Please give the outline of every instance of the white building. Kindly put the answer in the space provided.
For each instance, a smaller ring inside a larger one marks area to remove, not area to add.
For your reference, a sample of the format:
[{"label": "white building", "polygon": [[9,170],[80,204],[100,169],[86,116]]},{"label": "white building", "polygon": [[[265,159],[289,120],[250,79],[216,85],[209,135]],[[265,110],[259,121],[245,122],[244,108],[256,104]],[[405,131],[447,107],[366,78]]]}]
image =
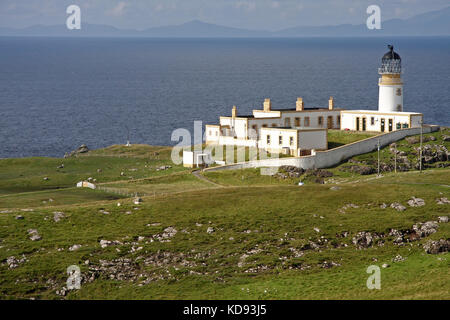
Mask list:
[{"label": "white building", "polygon": [[378,110],[350,110],[338,109],[334,107],[333,96],[329,100],[328,108],[304,108],[303,99],[298,97],[295,108],[287,109],[272,109],[271,100],[266,98],[261,109],[253,110],[252,115],[238,116],[236,106],[233,107],[231,117],[221,116],[218,125],[206,125],[206,143],[211,144],[245,146],[258,148],[273,152],[281,152],[296,156],[312,154],[312,150],[324,150],[328,149],[327,136],[327,129],[336,129],[358,131],[389,132],[402,129],[420,127],[423,120],[423,114],[414,112],[403,112],[403,83],[401,77],[402,70],[400,57],[390,44],[389,50],[382,58],[382,64],[378,71],[381,76],[379,80],[379,97]]},{"label": "white building", "polygon": [[298,97],[295,108],[287,109],[272,109],[271,103],[270,99],[265,99],[262,110],[253,110],[253,115],[242,116],[238,116],[236,106],[233,107],[231,117],[222,116],[218,125],[206,125],[206,144],[214,143],[221,145],[235,145],[262,148],[272,152],[282,152],[296,156],[310,154],[312,150],[327,150],[327,128],[339,129],[341,125],[340,113],[342,109],[338,109],[334,108],[334,101],[330,96],[328,108],[304,108],[303,99]]},{"label": "white building", "polygon": [[389,46],[390,51],[382,57],[382,64],[378,71],[381,76],[379,79],[379,96],[378,111],[362,110],[349,110],[341,111],[341,129],[345,130],[366,131],[389,132],[407,128],[420,127],[423,120],[423,114],[412,112],[403,112],[403,83],[401,77],[402,70],[401,65],[401,58],[397,53],[393,51],[393,46]]}]

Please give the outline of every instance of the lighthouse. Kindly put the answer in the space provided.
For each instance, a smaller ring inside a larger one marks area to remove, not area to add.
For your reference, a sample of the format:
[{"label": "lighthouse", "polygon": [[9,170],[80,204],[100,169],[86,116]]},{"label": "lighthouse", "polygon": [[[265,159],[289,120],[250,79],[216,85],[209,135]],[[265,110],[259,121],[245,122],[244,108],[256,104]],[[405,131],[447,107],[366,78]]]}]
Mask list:
[{"label": "lighthouse", "polygon": [[388,45],[389,51],[382,58],[382,64],[378,71],[381,76],[379,79],[379,98],[378,111],[383,112],[403,112],[403,83],[401,77],[401,57],[395,52],[392,45]]}]

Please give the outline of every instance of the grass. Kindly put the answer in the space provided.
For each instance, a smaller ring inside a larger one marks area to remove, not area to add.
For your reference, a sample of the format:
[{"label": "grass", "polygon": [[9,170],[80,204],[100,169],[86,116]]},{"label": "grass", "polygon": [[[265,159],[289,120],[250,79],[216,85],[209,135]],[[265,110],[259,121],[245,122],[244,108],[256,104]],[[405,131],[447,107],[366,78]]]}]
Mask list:
[{"label": "grass", "polygon": [[343,145],[351,143],[368,138],[378,135],[379,133],[372,132],[350,131],[337,130],[333,129],[328,129],[328,149],[332,149]]},{"label": "grass", "polygon": [[[139,146],[133,147],[113,146],[75,158],[63,159],[37,158],[0,160],[0,299],[19,298],[60,299],[56,292],[66,285],[68,265],[78,265],[86,280],[94,273],[95,279],[83,282],[81,289],[68,292],[65,299],[449,299],[448,253],[436,255],[426,254],[422,245],[430,239],[449,239],[450,223],[440,223],[438,231],[426,238],[401,246],[393,244],[393,236],[386,237],[383,244],[360,250],[351,241],[360,230],[387,234],[393,228],[400,230],[410,229],[414,223],[429,221],[448,214],[449,205],[438,205],[436,199],[449,196],[450,168],[429,168],[423,172],[384,173],[382,177],[353,175],[339,170],[339,166],[330,169],[335,175],[321,184],[310,182],[301,187],[296,184],[305,177],[283,179],[261,175],[259,169],[251,169],[204,173],[205,179],[200,179],[181,166],[155,171],[158,166],[170,164],[170,148]],[[73,188],[74,183],[89,176],[98,179],[101,187],[146,194],[141,204],[135,205],[132,198],[124,198],[113,192]],[[374,264],[379,266],[388,263],[390,268],[381,269],[382,290],[367,290],[367,267]],[[400,213],[391,208],[381,209],[380,204],[399,202],[408,208]],[[413,196],[424,198],[426,205],[422,207],[410,207],[405,203]],[[27,259],[11,270],[5,261],[12,256]],[[37,229],[43,239],[31,242],[28,229]],[[176,228],[176,234],[168,238],[162,237],[167,227]],[[102,248],[99,240],[121,241],[120,243]],[[58,222],[53,221],[54,211],[64,212],[65,217]],[[372,161],[376,153],[354,157]],[[415,145],[409,146],[400,141],[398,147],[412,150]],[[321,249],[307,249],[311,242],[319,244]],[[407,259],[400,262],[392,261],[397,254]],[[436,133],[436,143],[443,143],[441,133]],[[78,251],[68,250],[74,244],[82,245]],[[324,268],[325,262],[336,263],[332,268]],[[357,207],[342,210],[350,202]],[[347,237],[338,237],[343,231],[350,233]],[[56,169],[62,160],[65,169]],[[123,266],[118,259],[129,259]],[[386,152],[384,162],[390,158]]]}]

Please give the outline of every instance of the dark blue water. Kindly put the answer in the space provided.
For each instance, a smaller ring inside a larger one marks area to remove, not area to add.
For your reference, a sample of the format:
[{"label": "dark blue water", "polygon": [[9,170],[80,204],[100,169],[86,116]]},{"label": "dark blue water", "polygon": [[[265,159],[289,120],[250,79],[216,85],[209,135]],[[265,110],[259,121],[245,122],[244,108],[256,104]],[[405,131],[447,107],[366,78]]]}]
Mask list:
[{"label": "dark blue water", "polygon": [[252,109],[260,107],[264,98],[270,97],[274,108],[294,107],[297,96],[303,97],[306,107],[327,106],[329,96],[334,96],[336,106],[351,109],[376,109],[378,96],[378,68],[382,55],[387,51],[386,44],[393,43],[397,52],[402,56],[404,69],[404,111],[424,112],[426,123],[450,125],[449,103],[450,99],[450,38],[442,38],[403,38],[275,39],[68,39],[46,38],[0,38],[0,157],[49,156],[60,156],[84,143],[93,148],[126,142],[128,130],[132,143],[144,143],[156,145],[171,145],[171,132],[177,128],[186,128],[193,131],[193,120],[202,120],[206,123],[217,123],[219,115],[229,115],[233,104],[237,105],[239,114],[250,114]]}]

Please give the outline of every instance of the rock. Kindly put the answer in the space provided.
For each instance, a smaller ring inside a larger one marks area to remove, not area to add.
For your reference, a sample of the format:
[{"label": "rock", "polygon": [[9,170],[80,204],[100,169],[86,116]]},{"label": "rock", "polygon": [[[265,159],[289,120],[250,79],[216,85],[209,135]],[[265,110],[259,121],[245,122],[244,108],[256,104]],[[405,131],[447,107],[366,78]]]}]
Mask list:
[{"label": "rock", "polygon": [[76,245],[72,245],[71,248],[70,246],[68,250],[71,251],[76,251],[80,249],[81,247],[81,245],[75,244]]},{"label": "rock", "polygon": [[365,165],[351,165],[353,166],[342,167],[340,170],[354,173],[362,175],[369,175],[375,173],[376,171],[373,167]]},{"label": "rock", "polygon": [[30,236],[30,240],[34,241],[38,241],[41,240],[41,237],[36,229],[28,229],[28,231],[27,231]]},{"label": "rock", "polygon": [[435,221],[427,221],[429,222],[415,224],[412,228],[415,233],[420,237],[422,238],[430,235],[436,232],[438,228],[438,223]]},{"label": "rock", "polygon": [[44,181],[48,181],[50,179],[48,177],[44,177],[43,179]]},{"label": "rock", "polygon": [[342,189],[341,188],[337,186],[334,186],[329,189],[335,191]]},{"label": "rock", "polygon": [[76,149],[77,150],[72,151],[69,153],[65,153],[64,158],[66,158],[76,156],[79,154],[86,153],[90,150],[89,149],[85,144],[83,144]]},{"label": "rock", "polygon": [[386,209],[387,208],[387,204],[386,203],[382,203],[380,206],[381,209]]},{"label": "rock", "polygon": [[431,254],[436,254],[446,252],[448,252],[450,247],[450,240],[448,239],[441,239],[437,241],[429,240],[423,247],[426,253]]},{"label": "rock", "polygon": [[449,220],[448,216],[439,216],[438,218],[438,222],[441,223],[447,223]]},{"label": "rock", "polygon": [[448,142],[450,141],[450,136],[446,135],[443,135],[442,137],[443,141]]},{"label": "rock", "polygon": [[102,171],[102,169],[97,169],[97,173],[101,173]]},{"label": "rock", "polygon": [[402,256],[398,254],[399,255],[397,255],[391,260],[394,262],[401,262],[406,260],[408,258],[402,257]]},{"label": "rock", "polygon": [[62,218],[65,218],[65,214],[62,212],[53,212],[54,215],[53,218],[55,222],[59,222]]},{"label": "rock", "polygon": [[19,215],[14,218],[17,220],[22,220],[25,218],[21,215]]},{"label": "rock", "polygon": [[450,201],[445,197],[441,197],[443,198],[436,199],[437,204],[441,205],[446,204],[450,204]]},{"label": "rock", "polygon": [[412,207],[418,207],[423,206],[425,205],[425,201],[423,199],[419,198],[412,197],[411,199],[407,201],[408,205]]},{"label": "rock", "polygon": [[64,164],[62,164],[58,166],[57,169],[61,169],[64,168]]},{"label": "rock", "polygon": [[371,233],[369,232],[361,231],[363,232],[358,232],[355,237],[352,238],[352,240],[353,244],[360,248],[367,248],[371,246],[372,246],[374,238],[373,237]]},{"label": "rock", "polygon": [[23,255],[24,256],[20,259],[16,258],[13,256],[11,256],[6,259],[6,263],[7,263],[9,269],[13,269],[18,267],[21,263],[23,263],[27,261],[26,257]]},{"label": "rock", "polygon": [[414,136],[412,137],[408,137],[405,139],[408,143],[409,144],[415,144],[420,142],[420,137]]},{"label": "rock", "polygon": [[312,229],[318,233],[320,233],[320,229],[316,227]]},{"label": "rock", "polygon": [[214,228],[210,227],[209,226],[206,232],[209,234],[211,234],[215,232]]},{"label": "rock", "polygon": [[406,210],[406,207],[397,202],[395,202],[391,204],[390,207],[398,211],[402,211]]},{"label": "rock", "polygon": [[138,197],[137,196],[134,200],[134,204],[139,204],[143,202],[142,198]]},{"label": "rock", "polygon": [[390,267],[390,265],[385,263],[385,264],[382,265],[382,268],[386,268]]},{"label": "rock", "polygon": [[117,241],[101,240],[100,239],[100,244],[101,248],[105,248],[109,246],[117,245],[121,245],[122,244],[121,242],[116,240]]}]

